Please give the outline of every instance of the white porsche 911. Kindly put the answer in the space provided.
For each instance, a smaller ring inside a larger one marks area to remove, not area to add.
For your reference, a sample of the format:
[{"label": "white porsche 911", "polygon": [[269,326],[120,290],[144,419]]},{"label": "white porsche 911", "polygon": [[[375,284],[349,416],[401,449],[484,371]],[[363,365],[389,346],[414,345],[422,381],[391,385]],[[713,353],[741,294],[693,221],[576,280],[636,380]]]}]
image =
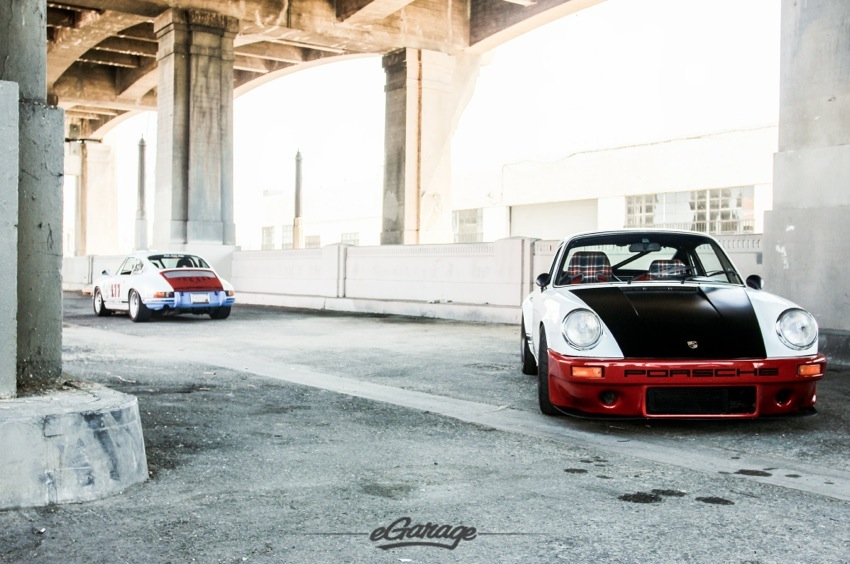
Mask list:
[{"label": "white porsche 911", "polygon": [[540,290],[529,295],[522,305],[521,358],[523,372],[537,375],[540,411],[600,417],[673,418],[749,418],[814,412],[817,382],[825,376],[826,358],[818,352],[818,326],[813,316],[798,305],[763,290],[761,277],[751,276],[745,282],[716,240],[701,233],[654,230],[626,230],[575,235],[562,243],[549,270],[537,278]]},{"label": "white porsche 911", "polygon": [[127,256],[113,275],[106,271],[93,283],[92,296],[94,313],[98,316],[105,316],[117,311],[126,312],[135,323],[149,320],[152,315],[168,315],[184,313],[207,314],[213,319],[226,319],[231,314],[231,308],[235,301],[235,293],[232,285],[218,275],[202,257],[192,254],[172,252],[140,251]]}]

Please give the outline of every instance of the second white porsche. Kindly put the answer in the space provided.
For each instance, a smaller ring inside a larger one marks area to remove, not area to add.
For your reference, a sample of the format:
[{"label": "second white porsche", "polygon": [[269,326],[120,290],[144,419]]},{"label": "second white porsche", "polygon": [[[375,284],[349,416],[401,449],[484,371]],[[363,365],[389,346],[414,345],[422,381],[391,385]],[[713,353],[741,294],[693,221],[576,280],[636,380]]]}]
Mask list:
[{"label": "second white porsche", "polygon": [[202,257],[188,253],[143,251],[128,255],[115,273],[103,272],[101,277],[94,282],[92,290],[93,309],[96,316],[105,316],[117,311],[127,312],[134,322],[148,321],[153,315],[188,313],[209,315],[213,319],[227,319],[235,300],[235,292],[232,285],[218,275]]}]

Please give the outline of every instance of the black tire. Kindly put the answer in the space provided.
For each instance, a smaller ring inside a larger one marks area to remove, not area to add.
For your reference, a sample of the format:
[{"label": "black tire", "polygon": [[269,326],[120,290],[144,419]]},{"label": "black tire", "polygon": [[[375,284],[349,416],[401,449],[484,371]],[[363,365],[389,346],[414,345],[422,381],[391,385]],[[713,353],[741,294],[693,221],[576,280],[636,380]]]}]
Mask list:
[{"label": "black tire", "polygon": [[92,300],[93,308],[95,315],[99,317],[109,316],[112,312],[106,308],[100,288],[95,288],[93,294]]},{"label": "black tire", "polygon": [[545,333],[541,327],[540,336],[540,345],[538,357],[538,397],[540,410],[543,414],[550,415],[556,415],[559,413],[550,401],[549,386],[548,348]]},{"label": "black tire", "polygon": [[214,308],[210,311],[209,316],[210,314],[211,319],[221,320],[226,319],[230,316],[231,311],[231,307],[220,307],[218,308]]},{"label": "black tire", "polygon": [[528,375],[536,375],[538,367],[530,348],[525,328],[524,319],[523,317],[521,324],[520,343],[520,355],[522,367],[522,373]]},{"label": "black tire", "polygon": [[129,297],[129,315],[133,322],[147,322],[151,317],[152,312],[142,301],[140,296],[136,290],[130,290]]}]

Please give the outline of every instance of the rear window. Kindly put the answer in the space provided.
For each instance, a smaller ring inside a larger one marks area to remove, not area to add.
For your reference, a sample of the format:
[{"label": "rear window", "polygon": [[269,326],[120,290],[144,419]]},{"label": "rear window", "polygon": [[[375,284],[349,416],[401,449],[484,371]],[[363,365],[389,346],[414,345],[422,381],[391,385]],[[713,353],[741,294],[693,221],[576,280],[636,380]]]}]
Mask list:
[{"label": "rear window", "polygon": [[161,270],[180,268],[203,268],[207,269],[211,268],[207,262],[202,258],[196,255],[177,253],[151,255],[147,258],[155,267]]}]

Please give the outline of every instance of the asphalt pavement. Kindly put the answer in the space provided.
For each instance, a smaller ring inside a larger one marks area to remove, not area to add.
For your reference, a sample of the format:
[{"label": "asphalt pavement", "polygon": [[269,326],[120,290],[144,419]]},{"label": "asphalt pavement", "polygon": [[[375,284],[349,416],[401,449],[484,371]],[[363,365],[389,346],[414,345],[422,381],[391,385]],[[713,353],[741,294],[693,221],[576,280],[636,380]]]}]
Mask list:
[{"label": "asphalt pavement", "polygon": [[0,561],[9,562],[679,562],[850,562],[850,372],[831,370],[819,388],[818,416],[760,421],[703,421],[699,422],[597,421],[545,417],[537,411],[534,379],[519,372],[517,327],[374,315],[348,315],[238,305],[228,320],[214,321],[205,316],[183,316],[134,325],[126,316],[94,317],[87,297],[65,294],[63,365],[68,379],[97,382],[138,397],[151,479],[116,496],[93,502],[0,512]]}]

